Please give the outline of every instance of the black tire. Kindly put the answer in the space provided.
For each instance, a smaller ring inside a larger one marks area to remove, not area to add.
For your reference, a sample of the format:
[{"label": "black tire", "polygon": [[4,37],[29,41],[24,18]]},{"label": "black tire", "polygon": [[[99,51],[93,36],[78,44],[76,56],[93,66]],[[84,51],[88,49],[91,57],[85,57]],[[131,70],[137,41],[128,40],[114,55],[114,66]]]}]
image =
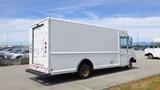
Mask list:
[{"label": "black tire", "polygon": [[125,66],[125,69],[132,69],[133,66],[131,60],[127,66]]},{"label": "black tire", "polygon": [[151,54],[149,54],[148,57],[148,59],[153,59],[153,55]]},{"label": "black tire", "polygon": [[80,79],[85,79],[90,77],[91,75],[92,70],[90,65],[84,64],[80,65],[80,66],[78,70],[78,73],[77,73]]}]

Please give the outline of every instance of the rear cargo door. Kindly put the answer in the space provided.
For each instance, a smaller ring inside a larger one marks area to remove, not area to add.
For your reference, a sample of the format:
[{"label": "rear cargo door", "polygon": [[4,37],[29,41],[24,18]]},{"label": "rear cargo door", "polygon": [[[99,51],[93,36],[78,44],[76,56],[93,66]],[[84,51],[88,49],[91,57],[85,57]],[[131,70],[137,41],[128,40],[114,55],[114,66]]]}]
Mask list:
[{"label": "rear cargo door", "polygon": [[48,72],[48,31],[46,26],[44,25],[46,24],[41,24],[33,28],[33,55],[32,62],[35,66],[35,69],[42,72]]}]

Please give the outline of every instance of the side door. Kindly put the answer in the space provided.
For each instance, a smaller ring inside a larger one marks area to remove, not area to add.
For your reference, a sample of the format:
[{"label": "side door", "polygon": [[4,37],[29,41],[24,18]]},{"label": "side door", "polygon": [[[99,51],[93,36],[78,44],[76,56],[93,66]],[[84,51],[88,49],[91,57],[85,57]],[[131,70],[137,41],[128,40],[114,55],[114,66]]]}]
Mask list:
[{"label": "side door", "polygon": [[122,36],[124,37],[120,37],[120,62],[121,66],[129,65],[128,64],[128,37],[126,36]]}]

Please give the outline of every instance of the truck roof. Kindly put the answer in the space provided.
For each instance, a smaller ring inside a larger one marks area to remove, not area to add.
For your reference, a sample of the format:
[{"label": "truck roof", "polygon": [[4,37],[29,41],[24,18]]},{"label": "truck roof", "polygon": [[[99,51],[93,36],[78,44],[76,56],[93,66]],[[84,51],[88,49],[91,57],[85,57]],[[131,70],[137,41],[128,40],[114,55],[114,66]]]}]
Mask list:
[{"label": "truck roof", "polygon": [[76,21],[73,21],[64,19],[56,18],[49,17],[45,18],[36,22],[30,26],[32,27],[36,25],[38,24],[36,23],[40,23],[46,20],[50,20],[48,19],[55,20],[64,21],[74,23],[86,25],[99,27],[108,29],[113,30],[120,31],[124,32],[128,34],[127,31],[123,30],[113,29],[115,28],[110,28],[106,27],[93,24],[85,23],[80,22]]}]

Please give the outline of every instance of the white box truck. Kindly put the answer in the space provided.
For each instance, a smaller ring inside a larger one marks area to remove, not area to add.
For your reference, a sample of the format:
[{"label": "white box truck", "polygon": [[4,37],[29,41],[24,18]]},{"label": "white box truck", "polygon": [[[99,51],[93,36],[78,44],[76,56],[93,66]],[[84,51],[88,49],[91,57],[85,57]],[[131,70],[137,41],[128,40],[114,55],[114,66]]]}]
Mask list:
[{"label": "white box truck", "polygon": [[147,59],[160,58],[160,37],[155,37],[153,40],[152,44],[150,48],[146,48],[145,51],[145,56],[147,56],[149,58]]},{"label": "white box truck", "polygon": [[47,18],[45,19],[40,21],[32,25],[31,29],[30,40],[30,50],[29,67],[30,68],[25,71],[38,75],[54,75],[68,73],[77,73],[80,78],[88,78],[93,70],[106,68],[117,67],[124,67],[131,68],[134,61],[136,63],[134,50],[132,48],[132,41],[131,37],[129,37],[126,31],[116,30],[102,27],[75,22],[71,21],[52,18]]}]

